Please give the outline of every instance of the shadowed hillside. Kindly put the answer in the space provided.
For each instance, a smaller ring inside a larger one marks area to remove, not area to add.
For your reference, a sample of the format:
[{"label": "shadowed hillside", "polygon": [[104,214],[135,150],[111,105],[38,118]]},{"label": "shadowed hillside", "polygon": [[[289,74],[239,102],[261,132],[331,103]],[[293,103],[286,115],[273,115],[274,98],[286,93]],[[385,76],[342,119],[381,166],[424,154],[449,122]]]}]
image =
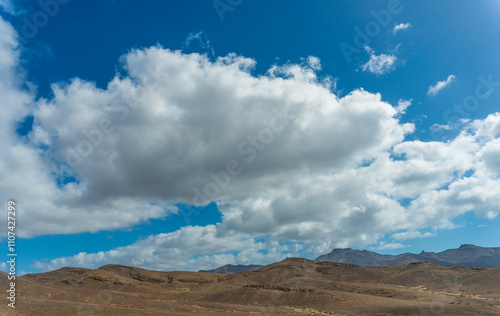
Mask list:
[{"label": "shadowed hillside", "polygon": [[366,266],[399,265],[408,264],[414,262],[420,262],[424,261],[444,266],[458,266],[484,268],[500,267],[500,247],[492,248],[487,248],[466,244],[456,249],[451,249],[437,253],[423,251],[419,254],[406,253],[398,255],[384,255],[365,250],[354,250],[350,248],[340,249],[334,249],[329,253],[316,258],[317,261],[324,261],[345,263],[349,263]]},{"label": "shadowed hillside", "polygon": [[222,266],[221,267],[209,270],[201,270],[198,272],[207,272],[224,274],[228,274],[240,272],[250,271],[263,267],[262,265],[233,265],[230,264]]}]

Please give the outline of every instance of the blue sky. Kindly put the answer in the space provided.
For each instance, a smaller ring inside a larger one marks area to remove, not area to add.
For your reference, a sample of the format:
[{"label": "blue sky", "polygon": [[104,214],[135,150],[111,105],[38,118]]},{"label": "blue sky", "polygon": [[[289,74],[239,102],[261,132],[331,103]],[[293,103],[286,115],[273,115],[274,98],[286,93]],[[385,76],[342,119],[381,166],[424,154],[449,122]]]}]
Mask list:
[{"label": "blue sky", "polygon": [[[3,201],[15,198],[19,209],[17,234],[20,272],[40,272],[69,265],[94,268],[111,262],[161,270],[199,270],[227,264],[266,264],[291,256],[314,258],[336,247],[349,247],[389,253],[440,251],[467,243],[483,246],[498,246],[500,167],[500,80],[499,1],[474,1],[244,1],[44,1],[40,2],[0,0],[1,14],[0,70],[2,154],[0,158],[0,195]],[[196,191],[207,196],[196,199]]]}]

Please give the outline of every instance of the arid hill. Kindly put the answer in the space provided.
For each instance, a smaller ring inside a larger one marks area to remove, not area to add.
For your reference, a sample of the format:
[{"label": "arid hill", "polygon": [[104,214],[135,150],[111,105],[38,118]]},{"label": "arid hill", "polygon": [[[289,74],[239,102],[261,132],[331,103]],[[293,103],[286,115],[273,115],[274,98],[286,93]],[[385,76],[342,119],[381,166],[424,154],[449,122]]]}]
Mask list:
[{"label": "arid hill", "polygon": [[[314,261],[298,258],[291,258],[252,271],[229,274],[194,272],[159,272],[118,265],[108,265],[95,270],[76,268],[63,268],[52,272],[26,275],[17,279],[18,300],[15,314],[4,303],[0,308],[1,315],[186,315],[500,315],[500,268],[486,269],[459,267],[445,267],[423,262],[397,266],[365,267],[349,264]],[[4,273],[1,277],[3,287],[7,286],[7,279]]]}]

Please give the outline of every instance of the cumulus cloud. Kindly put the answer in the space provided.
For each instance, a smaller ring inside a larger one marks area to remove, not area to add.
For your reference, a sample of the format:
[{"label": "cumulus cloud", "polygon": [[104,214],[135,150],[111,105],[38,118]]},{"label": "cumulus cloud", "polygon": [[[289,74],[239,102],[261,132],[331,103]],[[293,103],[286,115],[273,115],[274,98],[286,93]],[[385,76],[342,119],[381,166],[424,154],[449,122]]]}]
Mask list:
[{"label": "cumulus cloud", "polygon": [[395,34],[400,31],[402,31],[407,29],[412,26],[411,25],[410,23],[402,23],[395,25],[393,30],[393,34]]},{"label": "cumulus cloud", "polygon": [[[319,217],[282,227],[291,217],[303,213],[308,201],[297,204],[289,199],[294,190],[324,195],[326,190],[316,184],[327,180],[323,175],[348,167],[354,167],[384,152],[402,140],[413,129],[412,125],[399,123],[395,117],[396,111],[391,105],[381,101],[380,95],[357,90],[340,99],[318,80],[310,64],[317,68],[317,61],[310,58],[306,66],[292,64],[272,67],[268,76],[256,77],[249,74],[254,60],[232,55],[211,62],[204,56],[154,47],[133,51],[122,59],[128,74],[125,78],[113,78],[106,90],[97,89],[94,84],[77,79],[67,84],[53,85],[54,99],[40,100],[35,111],[35,127],[30,139],[38,146],[50,146],[50,151],[43,151],[44,158],[64,166],[56,176],[73,175],[79,180],[57,188],[53,180],[45,179],[53,188],[31,200],[45,200],[52,213],[55,207],[60,222],[52,224],[51,231],[57,233],[104,229],[110,223],[116,227],[132,224],[144,218],[165,216],[163,206],[179,203],[202,205],[216,200],[227,222],[221,229],[252,230],[253,221],[244,221],[238,214],[244,205],[247,216],[255,217],[254,211],[265,212],[263,205],[286,207],[290,215],[277,218],[276,223],[268,222],[276,234],[302,239],[318,231],[314,227]],[[26,227],[33,234],[47,233],[36,225]],[[50,215],[49,211],[33,205],[31,212]],[[268,233],[272,231],[259,226],[258,230]],[[107,211],[102,215],[97,215],[103,207]],[[331,198],[324,197],[323,202],[328,204]],[[95,218],[84,219],[89,213]]]},{"label": "cumulus cloud", "polygon": [[[15,198],[22,211],[18,220],[24,224],[16,230],[21,236],[75,233],[129,227],[151,218],[163,218],[179,211],[175,206],[178,202],[201,206],[215,200],[222,215],[221,223],[204,227],[184,227],[174,233],[154,235],[130,245],[106,252],[86,253],[37,264],[37,268],[50,269],[65,265],[96,266],[113,262],[159,269],[196,269],[228,263],[265,263],[302,252],[309,256],[319,255],[338,247],[370,245],[390,232],[416,230],[437,225],[473,209],[478,216],[493,218],[498,212],[500,184],[498,177],[500,167],[494,157],[499,153],[500,113],[491,114],[486,119],[466,122],[462,133],[448,142],[405,141],[406,136],[415,130],[414,124],[400,123],[399,118],[411,102],[402,100],[395,106],[383,101],[381,95],[358,89],[340,98],[332,92],[330,79],[318,78],[316,71],[321,69],[320,60],[312,56],[300,64],[273,65],[264,75],[252,75],[256,61],[233,54],[212,61],[200,54],[187,54],[158,47],[132,50],[120,59],[125,72],[111,79],[106,88],[97,88],[94,83],[76,78],[67,83],[53,84],[51,98],[35,100],[33,91],[23,89],[15,33],[9,24],[0,21],[3,36],[0,42],[0,90],[3,101],[0,129],[3,154],[0,158],[0,199]],[[26,139],[15,134],[15,127],[28,113],[34,116],[34,129]]]},{"label": "cumulus cloud", "polygon": [[368,71],[375,74],[380,75],[388,74],[395,69],[395,65],[398,58],[393,54],[384,54],[376,55],[374,51],[369,46],[364,49],[369,53],[370,57],[369,61],[361,66],[362,71]]},{"label": "cumulus cloud", "polygon": [[[209,228],[184,228],[174,233],[154,236],[127,247],[101,253],[83,254],[38,264],[37,268],[50,269],[67,265],[94,266],[115,262],[166,270],[179,269],[194,269],[212,267],[227,263],[267,263],[300,253],[313,257],[328,252],[331,248],[358,245],[366,246],[374,243],[386,233],[397,230],[403,231],[391,235],[394,241],[432,236],[438,229],[454,229],[451,219],[473,209],[478,216],[494,218],[498,213],[500,181],[496,162],[488,160],[488,152],[496,152],[500,130],[500,114],[494,114],[483,120],[473,121],[458,137],[448,143],[415,141],[399,143],[390,154],[381,154],[368,165],[351,167],[308,179],[300,179],[292,174],[290,183],[280,187],[276,181],[262,183],[263,189],[257,197],[218,203],[223,215],[222,222]],[[158,254],[163,253],[182,253],[180,263],[170,261]],[[150,261],[145,263],[133,260],[134,256],[143,257],[138,249],[148,249]],[[398,242],[382,243],[378,249],[394,249],[405,246]],[[293,248],[284,248],[284,240],[298,242]],[[206,244],[216,247],[220,243],[227,243],[229,247],[215,250]],[[409,198],[411,202],[406,208],[398,201]],[[422,233],[417,230],[430,227],[433,231]],[[269,238],[267,242],[258,242],[259,236]],[[159,241],[167,238],[172,241],[167,245]],[[468,170],[474,170],[472,174],[466,176]],[[274,242],[275,247],[270,246],[269,242]],[[239,249],[236,255],[232,249]]]},{"label": "cumulus cloud", "polygon": [[427,95],[432,96],[436,95],[443,89],[450,86],[452,82],[454,82],[456,78],[454,75],[449,75],[447,79],[446,80],[437,82],[435,85],[431,85],[428,90]]},{"label": "cumulus cloud", "polygon": [[[19,208],[23,210],[18,216],[24,225],[16,232],[23,237],[33,235],[59,233],[71,233],[120,228],[129,226],[150,218],[160,218],[168,213],[177,211],[175,206],[167,205],[160,207],[147,200],[129,198],[124,196],[107,198],[95,203],[84,203],[81,196],[83,187],[74,183],[59,187],[54,174],[63,178],[69,169],[51,157],[51,150],[44,150],[18,135],[15,131],[18,123],[35,110],[34,92],[23,87],[24,77],[19,65],[19,54],[17,40],[17,35],[11,25],[0,18],[0,57],[0,93],[2,100],[0,111],[0,145],[5,149],[0,159],[0,195],[3,201],[10,199],[16,200]],[[33,138],[49,146],[48,134],[37,126]],[[5,234],[6,224],[2,230]]]}]

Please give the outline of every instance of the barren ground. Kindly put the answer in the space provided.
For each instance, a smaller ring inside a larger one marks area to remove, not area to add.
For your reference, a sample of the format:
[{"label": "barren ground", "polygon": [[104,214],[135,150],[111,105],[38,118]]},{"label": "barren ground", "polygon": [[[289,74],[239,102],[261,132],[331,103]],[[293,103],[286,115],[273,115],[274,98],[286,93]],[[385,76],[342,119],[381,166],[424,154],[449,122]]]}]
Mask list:
[{"label": "barren ground", "polygon": [[[424,263],[387,267],[362,267],[346,264],[313,261],[297,258],[291,258],[253,271],[225,275],[213,273],[187,272],[159,272],[124,266],[110,265],[94,270],[75,268],[65,268],[52,272],[28,275],[17,278],[17,291],[16,314],[7,306],[7,299],[0,308],[1,315],[171,315],[500,315],[500,269],[450,268]],[[1,281],[3,288],[7,288],[7,277],[2,274]]]}]

